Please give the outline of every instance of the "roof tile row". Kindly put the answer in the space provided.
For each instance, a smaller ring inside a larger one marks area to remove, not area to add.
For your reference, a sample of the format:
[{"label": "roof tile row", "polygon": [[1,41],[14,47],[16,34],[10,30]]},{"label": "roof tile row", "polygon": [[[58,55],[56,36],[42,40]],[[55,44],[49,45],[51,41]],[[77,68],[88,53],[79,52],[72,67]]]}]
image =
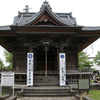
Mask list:
[{"label": "roof tile row", "polygon": [[0,30],[11,30],[10,26],[0,26]]},{"label": "roof tile row", "polygon": [[[50,6],[47,2],[44,2],[44,3],[40,9],[40,11],[36,13],[32,13],[34,14],[30,13],[32,14],[30,15],[29,11],[26,15],[25,13],[20,13],[20,12],[18,13],[22,16],[18,16],[14,18],[14,23],[12,24],[20,26],[27,25],[27,24],[32,22],[33,21],[37,18],[38,18],[39,15],[43,12],[45,8],[49,11],[49,13],[61,23],[67,26],[75,26],[76,24],[76,19],[70,15],[72,15],[73,14],[69,13],[64,14],[66,13],[63,14],[63,12],[60,16],[60,12],[58,15],[58,13],[54,13],[52,12],[52,8]],[[30,16],[28,16],[29,14]],[[26,16],[27,15],[27,18]]]},{"label": "roof tile row", "polygon": [[[37,18],[38,18],[41,13],[42,13],[45,8],[46,8],[53,17],[57,19],[55,20],[57,20],[61,23],[65,25],[65,26],[62,27],[79,27],[81,26],[77,25],[76,18],[72,17],[72,13],[54,13],[53,14],[52,9],[48,3],[48,2],[45,1],[40,9],[40,11],[36,13],[32,13],[28,12],[27,13],[23,12],[25,13],[18,12],[18,17],[17,15],[14,19],[13,25],[18,26],[23,26],[27,25],[27,24],[32,22],[33,21]],[[99,27],[95,27],[85,26],[80,30],[83,31],[96,31],[100,30],[100,25]],[[11,30],[10,26],[0,26],[0,30]],[[54,26],[48,25],[50,26],[45,26],[48,27],[56,27]],[[37,27],[41,27],[43,26],[39,26]]]}]

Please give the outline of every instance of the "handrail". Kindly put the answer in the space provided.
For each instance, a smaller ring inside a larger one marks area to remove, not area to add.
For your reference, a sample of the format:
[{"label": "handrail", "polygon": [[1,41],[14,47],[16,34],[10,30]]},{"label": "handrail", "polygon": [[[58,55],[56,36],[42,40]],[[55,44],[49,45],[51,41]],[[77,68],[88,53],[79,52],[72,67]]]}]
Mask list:
[{"label": "handrail", "polygon": [[[66,72],[72,73],[83,72],[91,72],[91,69],[89,68],[66,68]],[[22,73],[27,71],[27,68],[12,68],[8,69],[2,68],[2,71],[0,68],[0,72],[3,71],[11,71],[18,72]]]},{"label": "handrail", "polygon": [[91,72],[91,69],[89,68],[66,68],[66,71],[71,73],[75,72],[73,73],[78,72]]}]

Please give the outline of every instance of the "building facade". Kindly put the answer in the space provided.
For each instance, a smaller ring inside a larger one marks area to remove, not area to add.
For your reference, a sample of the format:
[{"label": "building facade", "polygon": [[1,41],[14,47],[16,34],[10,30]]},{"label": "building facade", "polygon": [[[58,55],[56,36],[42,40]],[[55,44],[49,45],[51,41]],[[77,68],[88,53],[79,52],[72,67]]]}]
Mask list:
[{"label": "building facade", "polygon": [[[72,16],[72,13],[54,13],[48,2],[45,1],[42,5],[39,12],[35,13],[33,12],[29,12],[26,8],[26,12],[18,12],[18,17],[17,15],[14,19],[13,25],[5,26],[1,26],[0,29],[0,44],[10,52],[13,54],[13,70],[11,70],[15,72],[15,83],[26,83],[27,65],[27,53],[34,53],[34,61],[33,65],[34,75],[33,79],[34,85],[59,85],[59,53],[65,53],[66,55],[66,78],[68,83],[75,82],[73,83],[78,82],[78,78],[88,78],[91,73],[89,70],[80,70],[78,66],[78,53],[88,46],[88,45],[92,43],[99,38],[100,32],[100,27],[89,27],[81,26],[77,25],[76,19]],[[47,78],[45,78],[45,71],[47,71]],[[46,68],[44,67],[47,66]]]}]

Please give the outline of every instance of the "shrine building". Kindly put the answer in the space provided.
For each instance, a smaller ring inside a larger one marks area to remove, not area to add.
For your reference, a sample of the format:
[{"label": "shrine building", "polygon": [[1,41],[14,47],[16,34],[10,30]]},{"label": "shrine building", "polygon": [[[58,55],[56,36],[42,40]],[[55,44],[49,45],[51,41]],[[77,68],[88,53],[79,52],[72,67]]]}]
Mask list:
[{"label": "shrine building", "polygon": [[72,16],[72,13],[54,13],[51,8],[47,1],[44,1],[42,5],[39,12],[29,12],[27,8],[24,12],[18,12],[18,16],[14,17],[14,21],[12,25],[4,26],[0,26],[0,45],[2,46],[8,51],[13,54],[13,66],[12,71],[15,72],[15,83],[19,83],[26,84],[27,80],[27,53],[34,53],[33,64],[33,85],[59,85],[59,53],[65,53],[66,57],[66,83],[76,83],[78,82],[78,78],[89,78],[92,73],[89,69],[79,69],[78,60],[78,53],[95,41],[100,37],[100,27],[93,27],[81,26],[77,24],[76,20],[77,19]]}]

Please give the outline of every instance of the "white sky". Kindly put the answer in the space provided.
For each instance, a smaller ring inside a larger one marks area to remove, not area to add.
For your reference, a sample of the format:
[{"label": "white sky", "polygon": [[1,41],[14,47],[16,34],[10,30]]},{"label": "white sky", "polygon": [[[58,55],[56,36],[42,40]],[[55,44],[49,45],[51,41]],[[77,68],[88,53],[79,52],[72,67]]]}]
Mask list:
[{"label": "white sky", "polygon": [[[72,16],[76,18],[77,22],[78,25],[87,26],[100,26],[100,0],[47,0],[49,3],[51,7],[53,12],[58,12],[67,13],[72,12]],[[23,10],[25,7],[25,5],[29,5],[29,8],[33,8],[29,10],[31,11],[29,12],[37,12],[39,11],[41,6],[45,0],[1,0],[0,5],[0,26],[7,25],[11,25],[13,22],[13,18],[18,15],[18,11],[24,12],[23,11]],[[98,43],[95,43],[96,48],[93,48],[97,50],[96,51],[100,50],[99,45],[98,47]],[[100,43],[100,40],[99,41]]]},{"label": "white sky", "polygon": [[[53,12],[63,12],[67,13],[72,12],[72,15],[77,18],[77,22],[79,25],[88,26],[100,26],[100,0],[47,0],[49,3],[51,7]],[[23,11],[23,10],[25,7],[25,5],[29,5],[30,8],[33,8],[29,11],[32,12],[37,12],[39,11],[41,6],[45,0],[1,0],[0,5],[0,25],[9,25],[13,23],[13,19],[18,13],[18,11]]]}]

